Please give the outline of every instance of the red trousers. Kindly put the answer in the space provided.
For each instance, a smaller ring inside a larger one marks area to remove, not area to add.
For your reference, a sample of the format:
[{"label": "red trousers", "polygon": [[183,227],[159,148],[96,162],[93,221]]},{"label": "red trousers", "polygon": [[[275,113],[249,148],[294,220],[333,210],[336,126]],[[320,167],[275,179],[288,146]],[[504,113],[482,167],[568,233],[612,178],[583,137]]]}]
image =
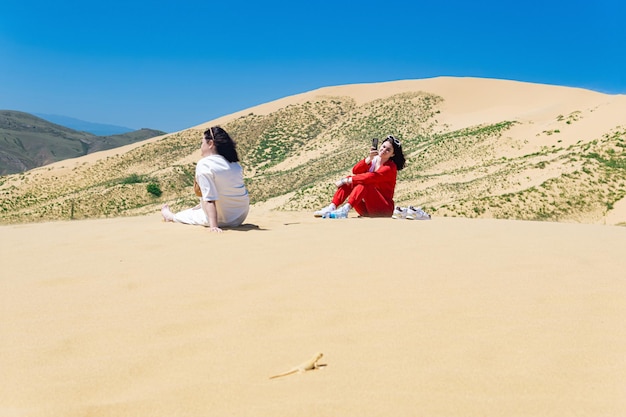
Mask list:
[{"label": "red trousers", "polygon": [[347,199],[349,204],[356,210],[358,214],[364,217],[389,217],[393,214],[394,206],[393,200],[389,201],[382,195],[376,187],[369,185],[357,184],[359,185],[345,184],[338,188],[333,197],[332,201],[337,207]]}]

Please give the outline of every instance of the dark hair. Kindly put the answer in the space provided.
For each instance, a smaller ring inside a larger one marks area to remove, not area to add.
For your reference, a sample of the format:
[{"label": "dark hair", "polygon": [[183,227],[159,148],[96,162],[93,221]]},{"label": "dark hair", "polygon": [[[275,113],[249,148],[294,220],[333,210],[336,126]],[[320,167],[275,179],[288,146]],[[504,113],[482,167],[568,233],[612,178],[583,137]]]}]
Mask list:
[{"label": "dark hair", "polygon": [[205,140],[213,140],[216,147],[217,152],[225,158],[229,162],[238,162],[239,160],[236,148],[236,143],[225,130],[218,126],[208,128],[204,133]]},{"label": "dark hair", "polygon": [[383,142],[389,142],[392,144],[394,151],[394,156],[390,158],[396,165],[398,170],[402,170],[405,166],[405,159],[402,148],[401,142],[393,136],[389,134]]}]

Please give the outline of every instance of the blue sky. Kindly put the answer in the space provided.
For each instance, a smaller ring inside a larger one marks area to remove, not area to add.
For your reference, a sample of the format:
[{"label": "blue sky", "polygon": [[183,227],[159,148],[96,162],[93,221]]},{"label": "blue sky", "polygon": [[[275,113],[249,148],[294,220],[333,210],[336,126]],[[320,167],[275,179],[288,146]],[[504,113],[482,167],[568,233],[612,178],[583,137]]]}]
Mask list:
[{"label": "blue sky", "polygon": [[168,1],[3,0],[0,12],[0,109],[69,116],[87,121],[131,127],[176,131],[262,103],[325,86],[447,76],[466,76],[507,79],[584,88],[611,94],[626,94],[626,8],[624,0],[527,1],[523,2],[414,0],[289,2],[268,0],[262,2],[190,0]]}]

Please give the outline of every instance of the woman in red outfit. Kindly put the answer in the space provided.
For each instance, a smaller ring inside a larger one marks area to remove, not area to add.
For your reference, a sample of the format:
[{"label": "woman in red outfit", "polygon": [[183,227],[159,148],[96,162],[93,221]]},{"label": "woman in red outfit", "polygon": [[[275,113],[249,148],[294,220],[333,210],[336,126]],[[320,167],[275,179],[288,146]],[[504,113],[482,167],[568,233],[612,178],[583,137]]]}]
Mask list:
[{"label": "woman in red outfit", "polygon": [[[400,141],[390,135],[382,143],[379,150],[372,148],[369,155],[354,166],[352,170],[353,175],[343,178],[336,182],[338,188],[334,195],[330,205],[314,213],[315,217],[345,218],[353,207],[359,215],[365,217],[391,217],[394,210],[394,203],[393,199],[398,171],[404,168],[405,160]],[[347,200],[346,204],[341,207],[337,208],[340,204]]]}]

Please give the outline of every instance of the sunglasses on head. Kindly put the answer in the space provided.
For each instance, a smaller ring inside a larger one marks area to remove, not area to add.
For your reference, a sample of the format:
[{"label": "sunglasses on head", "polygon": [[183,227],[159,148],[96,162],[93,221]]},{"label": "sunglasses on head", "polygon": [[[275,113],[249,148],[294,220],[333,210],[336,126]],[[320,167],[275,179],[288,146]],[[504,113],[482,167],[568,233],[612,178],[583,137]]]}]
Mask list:
[{"label": "sunglasses on head", "polygon": [[386,140],[391,141],[393,141],[394,144],[400,147],[401,147],[401,142],[393,136],[392,135],[388,135],[390,136],[387,136]]},{"label": "sunglasses on head", "polygon": [[[212,129],[213,128],[209,128],[208,130],[210,134],[211,138],[210,139],[214,141],[215,141],[214,136]],[[205,136],[201,142],[201,145],[205,139],[208,143],[209,138],[206,138],[206,134],[205,132]]]}]

